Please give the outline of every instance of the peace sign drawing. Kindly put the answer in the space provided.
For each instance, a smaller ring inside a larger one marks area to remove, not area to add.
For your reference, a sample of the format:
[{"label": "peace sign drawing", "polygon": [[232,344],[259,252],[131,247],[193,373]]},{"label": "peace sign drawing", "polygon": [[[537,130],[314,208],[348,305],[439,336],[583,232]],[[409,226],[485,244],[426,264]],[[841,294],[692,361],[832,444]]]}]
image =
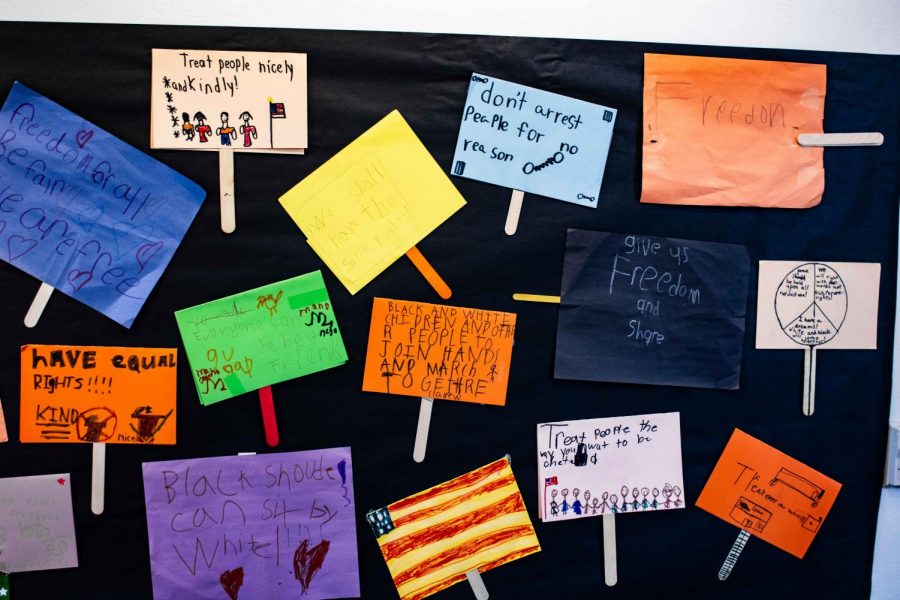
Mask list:
[{"label": "peace sign drawing", "polygon": [[756,349],[804,349],[803,413],[808,416],[815,411],[816,349],[877,349],[877,315],[880,273],[880,263],[760,261],[759,270]]}]

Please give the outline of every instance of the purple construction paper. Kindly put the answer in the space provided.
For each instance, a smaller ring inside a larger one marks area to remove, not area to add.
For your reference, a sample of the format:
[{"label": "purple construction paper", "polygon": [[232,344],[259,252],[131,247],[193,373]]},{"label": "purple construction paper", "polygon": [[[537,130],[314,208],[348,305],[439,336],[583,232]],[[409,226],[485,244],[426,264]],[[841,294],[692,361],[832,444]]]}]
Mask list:
[{"label": "purple construction paper", "polygon": [[206,194],[200,187],[177,172],[20,83],[15,82],[0,112],[0,258],[96,310],[129,328],[181,242]]},{"label": "purple construction paper", "polygon": [[78,561],[74,526],[70,474],[58,474],[18,477],[0,479],[0,572],[13,573],[74,567],[78,567]]},{"label": "purple construction paper", "polygon": [[359,579],[350,447],[296,452],[192,459],[144,463],[143,470],[154,600],[190,598],[217,600],[315,599],[359,597]]}]

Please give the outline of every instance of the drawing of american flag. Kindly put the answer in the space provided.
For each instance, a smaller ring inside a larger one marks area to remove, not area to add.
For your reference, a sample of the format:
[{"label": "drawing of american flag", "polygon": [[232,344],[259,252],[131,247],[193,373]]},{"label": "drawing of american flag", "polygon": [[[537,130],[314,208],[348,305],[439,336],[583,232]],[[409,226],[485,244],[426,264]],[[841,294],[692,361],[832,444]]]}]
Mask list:
[{"label": "drawing of american flag", "polygon": [[465,573],[473,568],[482,572],[539,551],[540,547],[508,460],[504,458],[451,480],[367,514],[367,519],[377,539],[400,596],[404,600],[418,600],[466,579]]},{"label": "drawing of american flag", "polygon": [[545,479],[545,486],[558,485],[558,480],[557,476],[552,476],[554,477],[549,477]]},{"label": "drawing of american flag", "polygon": [[278,102],[272,102],[270,99],[270,118],[286,118],[285,108],[284,103]]}]

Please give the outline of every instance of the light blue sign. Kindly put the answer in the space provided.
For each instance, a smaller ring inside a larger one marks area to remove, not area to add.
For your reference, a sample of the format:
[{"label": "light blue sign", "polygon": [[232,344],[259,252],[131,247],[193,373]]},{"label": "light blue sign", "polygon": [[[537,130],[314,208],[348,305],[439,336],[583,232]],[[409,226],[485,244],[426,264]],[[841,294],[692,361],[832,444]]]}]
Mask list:
[{"label": "light blue sign", "polygon": [[129,328],[171,259],[205,197],[205,192],[196,184],[166,166],[17,81],[0,111],[0,258]]},{"label": "light blue sign", "polygon": [[451,174],[591,207],[596,207],[612,135],[616,114],[614,109],[479,74],[473,73],[463,114]]}]

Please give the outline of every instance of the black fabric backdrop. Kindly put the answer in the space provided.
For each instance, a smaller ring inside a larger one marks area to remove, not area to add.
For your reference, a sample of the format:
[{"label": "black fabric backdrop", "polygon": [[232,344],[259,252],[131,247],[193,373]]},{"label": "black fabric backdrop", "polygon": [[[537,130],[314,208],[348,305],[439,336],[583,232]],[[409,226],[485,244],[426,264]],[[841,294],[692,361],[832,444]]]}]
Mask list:
[{"label": "black fabric backdrop", "polygon": [[[274,386],[284,451],[350,445],[353,450],[362,597],[394,599],[396,593],[373,536],[362,519],[365,512],[509,454],[532,518],[536,518],[535,423],[546,421],[680,410],[687,510],[617,518],[619,584],[610,590],[603,584],[600,518],[536,526],[543,551],[485,574],[493,598],[580,597],[645,598],[867,597],[886,434],[895,292],[900,107],[900,57],[628,43],[444,35],[150,26],[97,26],[4,23],[0,25],[0,86],[3,96],[16,78],[144,151],[149,151],[150,51],[152,47],[306,52],[309,56],[309,153],[303,157],[235,155],[238,230],[230,236],[219,231],[217,160],[213,153],[156,151],[150,153],[206,188],[209,198],[130,332],[74,300],[55,294],[36,330],[26,330],[21,321],[39,283],[6,263],[0,264],[3,311],[0,320],[0,392],[13,441],[0,446],[0,476],[72,472],[80,568],[13,576],[16,598],[146,598],[152,595],[140,464],[145,461],[265,451],[257,399],[251,394],[206,408],[200,406],[184,359],[179,370],[179,443],[171,447],[108,446],[106,512],[98,517],[89,513],[91,446],[18,443],[18,346],[27,343],[180,346],[173,310],[323,267],[275,199],[392,109],[400,110],[444,169],[449,171],[470,72],[478,71],[619,109],[598,209],[594,210],[527,195],[518,234],[510,238],[502,232],[510,191],[453,177],[468,205],[418,245],[454,290],[453,303],[519,313],[507,407],[436,402],[426,462],[418,465],[410,459],[419,401],[360,392],[372,296],[439,301],[407,259],[399,260],[353,298],[326,269],[325,276],[350,358],[346,366]],[[512,291],[559,294],[566,227],[746,244],[753,258],[740,392],[553,380],[556,306],[513,303]],[[644,51],[824,63],[828,66],[825,131],[883,131],[884,147],[825,150],[826,194],[820,207],[802,211],[640,205],[642,69]],[[878,351],[820,351],[817,410],[812,418],[800,414],[802,351],[754,351],[757,259],[795,259],[882,262]],[[736,425],[845,484],[823,528],[803,561],[752,538],[727,584],[715,576],[739,529],[691,506]],[[442,599],[472,597],[463,583],[438,595]]]}]

